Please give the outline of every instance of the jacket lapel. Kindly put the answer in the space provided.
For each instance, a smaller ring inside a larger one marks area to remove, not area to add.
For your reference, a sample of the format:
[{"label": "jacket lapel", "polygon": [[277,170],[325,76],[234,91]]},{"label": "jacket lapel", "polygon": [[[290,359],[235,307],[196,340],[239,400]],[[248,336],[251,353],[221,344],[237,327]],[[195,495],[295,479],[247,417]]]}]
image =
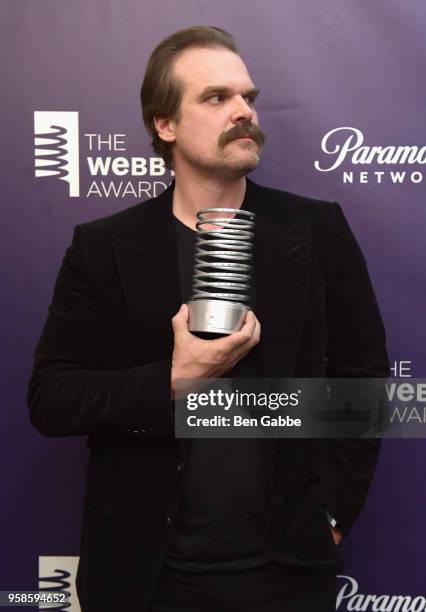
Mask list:
[{"label": "jacket lapel", "polygon": [[307,218],[300,216],[297,220],[290,214],[282,193],[278,194],[280,201],[276,202],[276,192],[247,181],[248,185],[247,198],[245,208],[256,213],[256,222],[254,256],[254,264],[256,283],[256,303],[255,312],[262,326],[261,340],[255,349],[258,377],[287,377],[292,375],[297,357],[308,299],[310,272],[310,224]]},{"label": "jacket lapel", "polygon": [[181,294],[176,242],[172,211],[172,187],[168,187],[161,195],[148,202],[140,204],[140,213],[138,222],[114,236],[114,246],[125,299],[138,335],[143,353],[153,362],[170,359],[173,351],[173,334],[171,320],[181,305]]}]

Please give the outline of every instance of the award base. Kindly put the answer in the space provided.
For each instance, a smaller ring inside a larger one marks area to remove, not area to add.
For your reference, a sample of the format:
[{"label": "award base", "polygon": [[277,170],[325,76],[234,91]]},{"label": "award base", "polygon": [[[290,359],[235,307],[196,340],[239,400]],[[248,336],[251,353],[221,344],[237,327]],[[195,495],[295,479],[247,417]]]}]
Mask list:
[{"label": "award base", "polygon": [[251,309],[246,305],[236,302],[222,300],[204,299],[192,300],[188,302],[189,314],[189,320],[188,329],[199,337],[206,338],[214,338],[219,336],[228,335],[240,330],[245,322],[246,313]]}]

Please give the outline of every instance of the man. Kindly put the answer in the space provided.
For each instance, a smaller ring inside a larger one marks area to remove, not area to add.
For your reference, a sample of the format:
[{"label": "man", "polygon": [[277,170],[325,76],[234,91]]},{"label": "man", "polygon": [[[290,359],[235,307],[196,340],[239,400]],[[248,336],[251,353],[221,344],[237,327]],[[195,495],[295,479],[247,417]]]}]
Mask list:
[{"label": "man", "polygon": [[[382,377],[389,373],[383,327],[363,257],[338,205],[313,200],[256,185],[244,177],[258,165],[263,139],[254,105],[258,93],[230,35],[216,27],[195,27],[176,33],[161,42],[150,58],[141,90],[144,121],[153,138],[153,147],[175,171],[175,182],[161,196],[103,219],[77,226],[58,276],[49,316],[38,345],[28,394],[32,423],[46,436],[89,435],[90,454],[77,586],[83,612],[112,611],[249,610],[266,612],[276,610],[330,612],[335,608],[335,579],[339,562],[336,547],[353,524],[364,503],[377,458],[378,444],[375,440],[179,440],[174,437],[174,392],[179,378],[240,377]],[[188,332],[188,299],[196,212],[205,207],[245,208],[256,213],[254,312],[249,312],[241,332],[206,341]]]}]

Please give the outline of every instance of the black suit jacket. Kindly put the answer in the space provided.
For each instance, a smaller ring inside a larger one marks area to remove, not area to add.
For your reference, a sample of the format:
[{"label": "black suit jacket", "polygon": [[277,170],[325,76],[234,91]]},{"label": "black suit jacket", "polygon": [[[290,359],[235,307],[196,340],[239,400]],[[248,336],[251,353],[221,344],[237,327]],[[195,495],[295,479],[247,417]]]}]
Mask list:
[{"label": "black suit jacket", "polygon": [[[57,279],[48,317],[38,344],[28,395],[32,424],[46,436],[88,435],[90,453],[77,585],[83,611],[147,610],[166,554],[185,474],[185,458],[190,440],[174,440],[173,404],[170,399],[170,378],[173,337],[171,319],[181,304],[177,251],[172,211],[173,185],[156,198],[101,219],[76,227]],[[248,180],[244,208],[256,212],[255,266],[256,284],[256,314],[262,326],[261,342],[246,356],[257,377],[387,377],[388,369],[384,330],[363,256],[338,204],[318,201],[260,186]],[[281,439],[269,441],[274,445],[269,475],[273,503],[265,533],[265,551],[270,558],[287,564],[337,566],[338,558],[324,506],[347,534],[365,501],[379,448],[378,440],[334,439],[327,440]]]}]

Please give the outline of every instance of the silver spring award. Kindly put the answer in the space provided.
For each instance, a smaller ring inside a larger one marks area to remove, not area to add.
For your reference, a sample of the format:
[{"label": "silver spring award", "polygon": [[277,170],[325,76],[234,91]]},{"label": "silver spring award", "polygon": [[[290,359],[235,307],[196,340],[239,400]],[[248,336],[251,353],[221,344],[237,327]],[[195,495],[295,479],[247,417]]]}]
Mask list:
[{"label": "silver spring award", "polygon": [[[250,294],[255,214],[244,210],[229,208],[206,208],[197,213],[198,220],[196,224],[197,236],[195,247],[193,281],[189,305],[189,330],[208,337],[230,334],[241,329],[249,307],[248,303]],[[227,217],[220,213],[233,213],[234,217]],[[214,226],[207,230],[206,226]]]}]

